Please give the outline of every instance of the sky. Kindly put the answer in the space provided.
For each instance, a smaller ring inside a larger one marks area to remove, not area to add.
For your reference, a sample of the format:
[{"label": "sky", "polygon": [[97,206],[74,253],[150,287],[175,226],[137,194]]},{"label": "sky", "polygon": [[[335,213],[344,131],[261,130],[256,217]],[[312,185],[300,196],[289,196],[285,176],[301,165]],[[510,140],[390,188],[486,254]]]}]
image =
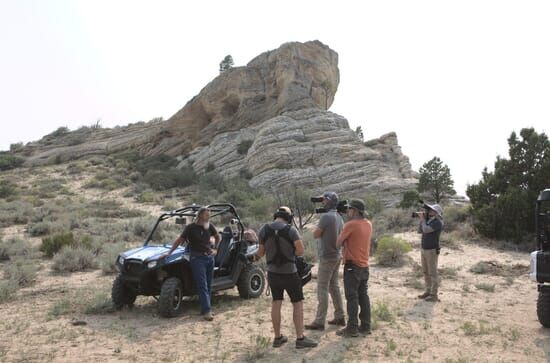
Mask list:
[{"label": "sky", "polygon": [[550,132],[550,1],[442,1],[276,1],[270,2],[248,1],[108,1],[0,0],[0,150],[7,150],[12,143],[34,141],[64,125],[72,129],[100,122],[102,126],[109,127],[162,117],[167,120],[218,74],[219,62],[230,53],[237,66],[244,65],[257,55],[289,41],[320,40],[339,53],[340,84],[331,111],[347,118],[351,128],[361,126],[368,140],[392,131],[396,132],[401,146],[415,170],[436,155],[449,166],[458,194],[464,194],[467,185],[479,181],[483,167],[492,168],[497,155],[507,156],[507,140],[511,133],[532,126],[539,132]]}]

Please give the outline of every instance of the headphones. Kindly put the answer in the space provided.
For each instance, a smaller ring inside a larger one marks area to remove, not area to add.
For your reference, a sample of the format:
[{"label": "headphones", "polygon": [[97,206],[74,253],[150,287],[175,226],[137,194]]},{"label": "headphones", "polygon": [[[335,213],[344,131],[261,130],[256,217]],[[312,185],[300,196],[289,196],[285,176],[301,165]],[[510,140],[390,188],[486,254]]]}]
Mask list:
[{"label": "headphones", "polygon": [[286,207],[282,206],[284,207],[279,207],[277,211],[274,213],[273,217],[274,219],[279,218],[281,218],[285,219],[290,224],[293,218],[294,217],[290,208]]}]

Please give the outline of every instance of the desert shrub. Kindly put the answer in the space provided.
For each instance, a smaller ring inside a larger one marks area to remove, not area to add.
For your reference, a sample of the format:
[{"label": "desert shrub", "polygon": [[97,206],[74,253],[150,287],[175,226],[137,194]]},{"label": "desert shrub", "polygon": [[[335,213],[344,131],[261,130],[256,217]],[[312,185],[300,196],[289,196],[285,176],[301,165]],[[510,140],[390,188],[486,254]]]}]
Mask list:
[{"label": "desert shrub", "polygon": [[115,311],[112,301],[111,297],[108,293],[100,292],[93,296],[87,301],[85,303],[82,309],[84,314],[91,315],[96,315],[107,314],[111,313]]},{"label": "desert shrub", "polygon": [[495,284],[485,283],[479,283],[474,286],[478,289],[481,290],[483,290],[489,292],[494,292],[495,290]]},{"label": "desert shrub", "polygon": [[126,251],[126,245],[123,243],[115,243],[113,244],[107,244],[103,245],[102,251],[99,257],[100,261],[100,266],[103,273],[108,274],[116,273],[117,271],[115,263],[117,258],[120,253]]},{"label": "desert shrub", "polygon": [[254,175],[253,174],[248,168],[244,168],[239,171],[239,177],[243,179],[248,180],[252,179]]},{"label": "desert shrub", "polygon": [[39,197],[45,199],[50,199],[54,198],[59,195],[67,195],[71,194],[65,185],[65,180],[61,179],[41,179],[32,186],[31,194]]},{"label": "desert shrub", "polygon": [[12,280],[0,280],[0,303],[3,303],[10,300],[14,298],[15,293],[18,291],[19,287],[18,283],[16,281]]},{"label": "desert shrub", "polygon": [[378,241],[378,245],[376,251],[376,256],[378,264],[385,266],[402,266],[405,261],[404,256],[413,249],[406,241],[396,238],[388,236],[384,236]]},{"label": "desert shrub", "polygon": [[5,227],[16,224],[24,224],[28,223],[29,219],[33,214],[33,205],[28,202],[18,200],[9,202],[0,201],[0,228]]},{"label": "desert shrub", "polygon": [[163,154],[147,157],[146,157],[137,161],[135,164],[135,169],[144,175],[151,170],[167,170],[175,167],[178,163],[177,159],[171,156]]},{"label": "desert shrub", "polygon": [[409,209],[415,207],[419,204],[420,195],[419,195],[418,191],[414,190],[411,190],[404,193],[401,201],[398,206],[400,208],[405,209]]},{"label": "desert shrub", "polygon": [[393,322],[395,319],[393,312],[391,311],[387,302],[385,301],[379,301],[373,305],[372,312],[373,320],[389,322]]},{"label": "desert shrub", "polygon": [[6,198],[14,196],[17,194],[17,185],[13,182],[9,180],[3,179],[1,180],[0,181],[0,198]]},{"label": "desert shrub", "polygon": [[237,152],[242,155],[246,154],[254,142],[253,140],[243,140],[238,144],[237,148]]},{"label": "desert shrub", "polygon": [[23,287],[28,286],[33,283],[36,277],[37,267],[35,264],[30,263],[26,260],[21,259],[11,263],[4,269],[4,279],[15,281],[19,287]]},{"label": "desert shrub", "polygon": [[379,213],[372,219],[373,229],[373,238],[377,240],[381,238],[382,236],[405,231],[410,230],[418,225],[418,219],[412,218],[409,210],[398,209],[394,208],[388,208]]},{"label": "desert shrub", "polygon": [[53,261],[52,269],[57,272],[70,272],[83,271],[97,267],[97,263],[96,258],[91,251],[83,247],[76,247],[68,245],[61,249],[59,253],[55,254]]},{"label": "desert shrub", "polygon": [[269,196],[260,196],[249,200],[246,204],[246,216],[250,216],[258,220],[263,221],[267,221],[271,220],[276,207],[276,203],[275,199]]},{"label": "desert shrub", "polygon": [[114,200],[106,199],[92,201],[87,207],[86,211],[87,215],[99,218],[130,218],[139,217],[145,215],[146,213],[140,210],[136,209],[131,209],[124,207],[118,202]]},{"label": "desert shrub", "polygon": [[22,150],[24,146],[23,142],[16,142],[18,143],[14,143],[10,144],[10,152],[16,152]]},{"label": "desert shrub", "polygon": [[212,162],[208,162],[208,163],[205,168],[205,172],[208,173],[215,171],[216,168],[214,163]]},{"label": "desert shrub", "polygon": [[80,174],[85,171],[85,167],[80,163],[73,162],[68,165],[65,172],[66,174],[71,175]]},{"label": "desert shrub", "polygon": [[210,171],[200,176],[199,181],[199,186],[202,192],[207,192],[213,190],[220,192],[218,193],[223,193],[226,189],[226,185],[224,180],[222,176],[218,172],[214,171]]},{"label": "desert shrub", "polygon": [[18,257],[32,258],[36,257],[36,253],[35,249],[28,241],[18,238],[11,238],[6,240],[0,241],[0,261],[12,259]]},{"label": "desert shrub", "polygon": [[31,224],[27,229],[28,233],[32,236],[43,236],[49,234],[51,231],[51,227],[50,223],[44,222],[39,222],[37,223]]},{"label": "desert shrub", "polygon": [[40,251],[44,253],[48,257],[52,257],[64,247],[72,246],[75,245],[75,240],[74,236],[72,232],[62,233],[58,234],[42,239],[42,243],[40,247]]},{"label": "desert shrub", "polygon": [[20,157],[3,152],[0,152],[0,171],[3,171],[12,169],[16,168],[20,166],[24,163],[24,159]]},{"label": "desert shrub", "polygon": [[317,252],[317,243],[313,236],[313,234],[311,230],[304,230],[301,234],[302,240],[304,243],[305,250],[304,253],[304,257],[306,261],[311,262],[316,262],[317,260],[318,253]]},{"label": "desert shrub", "polygon": [[136,196],[136,201],[140,203],[153,203],[153,202],[157,201],[157,196],[151,191],[143,191]]},{"label": "desert shrub", "polygon": [[191,166],[183,169],[176,169],[174,168],[166,170],[151,170],[147,171],[143,179],[148,184],[155,190],[164,190],[176,187],[185,187],[194,184],[197,180],[197,175]]},{"label": "desert shrub", "polygon": [[445,231],[453,231],[462,226],[469,223],[469,207],[465,206],[450,206],[444,209],[444,217]]},{"label": "desert shrub", "polygon": [[384,206],[381,200],[375,196],[371,195],[368,195],[363,197],[363,201],[365,202],[365,207],[368,215],[371,219],[378,214],[384,209]]}]

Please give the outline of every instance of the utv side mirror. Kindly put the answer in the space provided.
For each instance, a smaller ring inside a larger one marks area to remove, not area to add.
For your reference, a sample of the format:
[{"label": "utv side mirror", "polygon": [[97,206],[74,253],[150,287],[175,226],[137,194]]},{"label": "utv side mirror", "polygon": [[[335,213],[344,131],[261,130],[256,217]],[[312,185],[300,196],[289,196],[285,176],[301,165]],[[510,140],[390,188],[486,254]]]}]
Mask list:
[{"label": "utv side mirror", "polygon": [[175,224],[176,223],[178,225],[186,225],[186,218],[176,218]]},{"label": "utv side mirror", "polygon": [[232,219],[231,219],[230,223],[233,224],[233,225],[238,223],[239,222],[238,219],[234,218]]}]

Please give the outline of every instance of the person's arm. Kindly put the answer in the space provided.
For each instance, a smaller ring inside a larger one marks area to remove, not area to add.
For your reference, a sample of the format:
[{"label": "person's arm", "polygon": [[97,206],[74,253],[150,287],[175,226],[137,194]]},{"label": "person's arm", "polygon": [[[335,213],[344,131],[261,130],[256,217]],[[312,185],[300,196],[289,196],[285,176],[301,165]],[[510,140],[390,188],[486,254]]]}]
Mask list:
[{"label": "person's arm", "polygon": [[302,240],[296,240],[295,242],[294,240],[295,254],[298,257],[303,257],[305,249],[304,244]]},{"label": "person's arm", "polygon": [[338,237],[336,242],[336,246],[339,247],[344,246],[345,243],[349,236],[351,232],[350,228],[349,223],[346,223],[343,228],[342,231]]},{"label": "person's arm", "polygon": [[437,219],[434,219],[429,225],[424,219],[421,223],[420,226],[422,230],[422,233],[426,234],[435,232],[440,230],[442,226],[441,222]]},{"label": "person's arm", "polygon": [[317,239],[321,238],[323,233],[324,229],[326,229],[329,220],[329,216],[326,214],[322,214],[324,215],[321,215],[319,222],[317,226],[313,232],[313,237]]},{"label": "person's arm", "polygon": [[313,237],[317,239],[321,238],[321,237],[323,233],[323,229],[321,229],[321,228],[317,226],[313,232]]},{"label": "person's arm", "polygon": [[211,235],[214,239],[214,249],[216,249],[217,250],[219,242],[220,242],[221,238],[216,228],[211,224],[209,228],[210,230]]},{"label": "person's arm", "polygon": [[258,249],[256,253],[251,260],[256,261],[262,258],[265,254],[265,234],[264,227],[262,227],[259,231],[257,237],[258,235],[258,242],[259,244]]}]

